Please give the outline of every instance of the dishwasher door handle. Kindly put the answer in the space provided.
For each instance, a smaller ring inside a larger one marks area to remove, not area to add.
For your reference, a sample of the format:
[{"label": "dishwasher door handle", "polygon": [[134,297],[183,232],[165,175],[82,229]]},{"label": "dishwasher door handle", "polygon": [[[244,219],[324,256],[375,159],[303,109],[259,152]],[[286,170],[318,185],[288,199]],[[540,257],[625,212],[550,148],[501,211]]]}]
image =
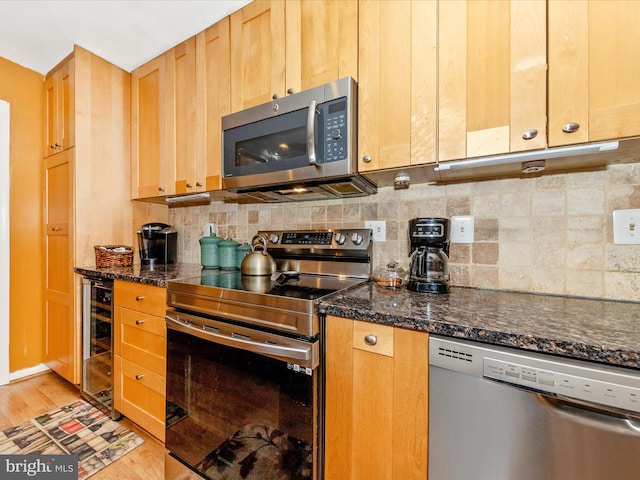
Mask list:
[{"label": "dishwasher door handle", "polygon": [[538,402],[547,410],[568,420],[589,426],[610,431],[614,433],[625,433],[635,435],[640,437],[640,418],[629,414],[622,411],[610,409],[594,403],[578,401],[564,397],[559,397],[555,398],[540,394],[533,394]]}]

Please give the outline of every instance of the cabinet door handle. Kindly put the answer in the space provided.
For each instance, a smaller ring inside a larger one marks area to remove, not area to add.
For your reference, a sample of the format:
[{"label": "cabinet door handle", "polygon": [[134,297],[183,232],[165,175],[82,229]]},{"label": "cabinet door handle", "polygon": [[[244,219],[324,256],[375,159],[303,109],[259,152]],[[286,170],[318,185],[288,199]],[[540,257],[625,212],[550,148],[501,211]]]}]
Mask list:
[{"label": "cabinet door handle", "polygon": [[192,188],[192,184],[188,182],[187,184],[186,182],[186,187],[188,188]]},{"label": "cabinet door handle", "polygon": [[296,91],[292,88],[290,88],[287,90],[287,94],[290,95],[294,94],[295,92]]},{"label": "cabinet door handle", "polygon": [[364,340],[366,344],[371,346],[376,345],[378,340],[376,335],[371,334],[364,336]]},{"label": "cabinet door handle", "polygon": [[366,155],[362,157],[364,158],[362,159],[364,163],[370,163],[372,161],[372,157],[370,155]]},{"label": "cabinet door handle", "polygon": [[525,131],[522,136],[523,139],[528,140],[535,138],[538,134],[538,130],[536,129],[531,129],[526,131]]},{"label": "cabinet door handle", "polygon": [[572,133],[578,131],[580,127],[580,124],[573,122],[565,124],[562,128],[563,132],[568,133]]},{"label": "cabinet door handle", "polygon": [[144,374],[137,374],[136,376],[135,374],[135,379],[138,380],[140,380],[144,378]]},{"label": "cabinet door handle", "polygon": [[196,186],[199,187],[203,186],[204,185],[200,182],[196,182]]},{"label": "cabinet door handle", "polygon": [[136,325],[141,325],[145,323],[145,320],[141,319],[139,319],[135,321]]},{"label": "cabinet door handle", "polygon": [[140,296],[136,296],[135,299],[137,301],[142,301],[145,297],[141,295]]}]

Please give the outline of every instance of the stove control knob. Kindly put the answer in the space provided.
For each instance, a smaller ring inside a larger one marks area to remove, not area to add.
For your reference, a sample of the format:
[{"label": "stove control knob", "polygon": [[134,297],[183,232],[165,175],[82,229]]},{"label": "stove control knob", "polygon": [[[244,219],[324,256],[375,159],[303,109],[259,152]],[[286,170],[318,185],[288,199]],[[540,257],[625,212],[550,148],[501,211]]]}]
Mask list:
[{"label": "stove control knob", "polygon": [[277,244],[279,240],[279,236],[277,234],[273,233],[269,235],[269,241],[274,244]]},{"label": "stove control knob", "polygon": [[346,236],[342,233],[337,233],[336,236],[336,243],[339,245],[343,245],[346,241]]},{"label": "stove control knob", "polygon": [[356,245],[358,245],[362,244],[363,240],[363,237],[359,234],[354,232],[351,238],[352,242]]}]

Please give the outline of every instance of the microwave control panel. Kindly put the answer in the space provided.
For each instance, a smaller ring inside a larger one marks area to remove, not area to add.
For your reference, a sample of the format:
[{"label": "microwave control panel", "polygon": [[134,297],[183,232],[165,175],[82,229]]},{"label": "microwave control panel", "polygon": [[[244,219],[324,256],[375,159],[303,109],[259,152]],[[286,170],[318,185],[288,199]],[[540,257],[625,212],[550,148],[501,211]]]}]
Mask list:
[{"label": "microwave control panel", "polygon": [[323,130],[325,153],[324,158],[326,162],[338,161],[346,159],[348,155],[348,133],[347,110],[347,99],[343,97],[332,101],[327,102],[321,105],[323,122]]}]

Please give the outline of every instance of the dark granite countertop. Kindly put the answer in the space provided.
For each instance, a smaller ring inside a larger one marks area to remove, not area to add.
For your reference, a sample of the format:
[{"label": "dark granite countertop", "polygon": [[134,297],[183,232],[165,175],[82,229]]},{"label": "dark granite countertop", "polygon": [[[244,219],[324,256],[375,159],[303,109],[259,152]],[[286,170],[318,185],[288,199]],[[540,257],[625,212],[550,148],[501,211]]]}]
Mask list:
[{"label": "dark granite countertop", "polygon": [[[321,311],[331,315],[423,331],[440,335],[615,365],[640,369],[640,302],[629,302],[457,287],[453,287],[448,295],[412,292],[405,289],[396,290],[379,287],[372,281],[362,286],[324,297],[319,305]],[[130,267],[76,267],[74,272],[84,275],[166,287],[169,280],[199,276],[202,270],[201,264],[171,264],[153,268],[137,265]]]},{"label": "dark granite countertop", "polygon": [[93,266],[83,267],[75,267],[74,271],[79,274],[94,277],[128,281],[136,283],[152,285],[162,287],[166,287],[169,280],[199,276],[203,268],[200,264],[192,264],[178,263],[172,264],[155,266],[152,268],[148,266],[135,265],[127,267],[97,267]]},{"label": "dark granite countertop", "polygon": [[455,287],[446,295],[412,292],[405,289],[395,290],[386,289],[371,282],[345,292],[339,292],[323,298],[319,305],[322,312],[337,316],[423,331],[440,335],[603,363],[640,369],[640,302],[630,302]]}]

